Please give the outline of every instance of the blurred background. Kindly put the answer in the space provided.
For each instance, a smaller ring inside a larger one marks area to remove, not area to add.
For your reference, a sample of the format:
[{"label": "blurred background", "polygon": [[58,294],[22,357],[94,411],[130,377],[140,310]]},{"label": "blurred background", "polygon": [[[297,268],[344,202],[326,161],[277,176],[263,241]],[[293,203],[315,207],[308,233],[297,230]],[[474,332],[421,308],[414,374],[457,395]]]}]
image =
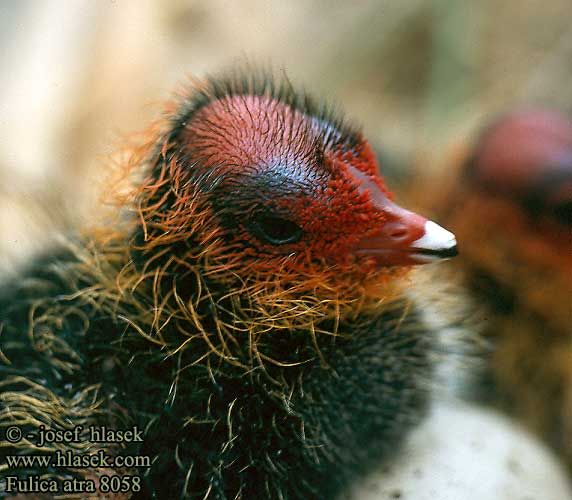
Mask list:
[{"label": "blurred background", "polygon": [[572,105],[572,9],[571,0],[486,0],[472,1],[438,0],[293,0],[285,1],[101,0],[1,0],[0,9],[0,268],[6,272],[49,244],[55,234],[95,210],[93,187],[104,158],[120,144],[121,134],[143,129],[161,109],[161,103],[190,75],[198,77],[247,60],[286,69],[291,79],[317,94],[339,101],[350,117],[362,124],[367,137],[386,152],[387,162],[405,169],[415,169],[423,175],[437,175],[450,149],[472,137],[476,129],[501,112],[522,103],[570,109]]}]

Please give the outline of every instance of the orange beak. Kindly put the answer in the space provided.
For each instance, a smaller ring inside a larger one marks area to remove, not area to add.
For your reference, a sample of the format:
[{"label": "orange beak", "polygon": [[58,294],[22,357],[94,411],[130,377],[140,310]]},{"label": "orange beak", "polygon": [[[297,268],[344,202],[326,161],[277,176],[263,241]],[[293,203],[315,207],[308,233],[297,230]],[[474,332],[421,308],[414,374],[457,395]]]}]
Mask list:
[{"label": "orange beak", "polygon": [[349,165],[350,172],[357,182],[360,192],[367,191],[376,208],[382,212],[385,220],[379,231],[369,235],[360,240],[354,250],[355,254],[373,257],[379,266],[388,266],[422,264],[453,257],[458,254],[456,238],[453,234],[435,223],[417,214],[402,208],[389,199],[374,181],[364,173]]}]

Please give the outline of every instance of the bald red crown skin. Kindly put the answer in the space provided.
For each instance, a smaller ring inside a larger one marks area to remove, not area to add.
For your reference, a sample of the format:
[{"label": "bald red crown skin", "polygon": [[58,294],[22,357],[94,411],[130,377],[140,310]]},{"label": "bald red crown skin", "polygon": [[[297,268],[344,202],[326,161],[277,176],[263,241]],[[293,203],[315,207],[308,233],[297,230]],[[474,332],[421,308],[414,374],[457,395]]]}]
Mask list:
[{"label": "bald red crown skin", "polygon": [[[229,229],[256,254],[307,254],[333,262],[348,262],[354,259],[379,266],[420,264],[456,255],[456,241],[452,234],[421,216],[408,211],[395,204],[379,174],[375,157],[369,145],[358,131],[350,138],[332,124],[311,116],[269,96],[238,95],[217,99],[196,111],[179,136],[185,156],[194,160],[194,168],[219,181],[210,191],[212,199],[222,208],[232,207],[241,216],[228,221]],[[282,234],[283,242],[270,241],[264,234],[264,220],[271,222],[278,237]]]}]

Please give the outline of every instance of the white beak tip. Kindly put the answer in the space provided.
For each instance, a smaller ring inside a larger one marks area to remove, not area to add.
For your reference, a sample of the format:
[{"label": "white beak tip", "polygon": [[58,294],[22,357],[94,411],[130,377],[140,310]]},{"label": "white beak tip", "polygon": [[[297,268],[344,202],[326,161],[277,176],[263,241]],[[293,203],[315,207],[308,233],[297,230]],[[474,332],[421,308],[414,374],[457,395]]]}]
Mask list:
[{"label": "white beak tip", "polygon": [[457,247],[457,243],[455,235],[432,221],[425,222],[425,232],[423,236],[410,245],[417,251],[427,255],[427,257],[434,257],[439,259],[453,257],[458,254]]}]

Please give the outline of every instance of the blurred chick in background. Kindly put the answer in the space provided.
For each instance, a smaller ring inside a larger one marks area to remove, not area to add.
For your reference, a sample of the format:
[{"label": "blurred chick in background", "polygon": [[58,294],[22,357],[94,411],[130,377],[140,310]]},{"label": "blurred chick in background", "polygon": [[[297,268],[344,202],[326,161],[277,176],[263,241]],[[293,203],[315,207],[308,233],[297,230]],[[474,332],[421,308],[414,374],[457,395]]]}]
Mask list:
[{"label": "blurred chick in background", "polygon": [[489,124],[469,151],[460,153],[460,167],[447,189],[442,182],[433,189],[425,187],[440,208],[439,214],[453,228],[462,243],[462,257],[457,265],[479,311],[479,327],[490,345],[489,366],[481,391],[481,396],[500,405],[540,434],[572,464],[572,370],[572,120],[570,116],[553,110],[528,108],[510,112]]}]

